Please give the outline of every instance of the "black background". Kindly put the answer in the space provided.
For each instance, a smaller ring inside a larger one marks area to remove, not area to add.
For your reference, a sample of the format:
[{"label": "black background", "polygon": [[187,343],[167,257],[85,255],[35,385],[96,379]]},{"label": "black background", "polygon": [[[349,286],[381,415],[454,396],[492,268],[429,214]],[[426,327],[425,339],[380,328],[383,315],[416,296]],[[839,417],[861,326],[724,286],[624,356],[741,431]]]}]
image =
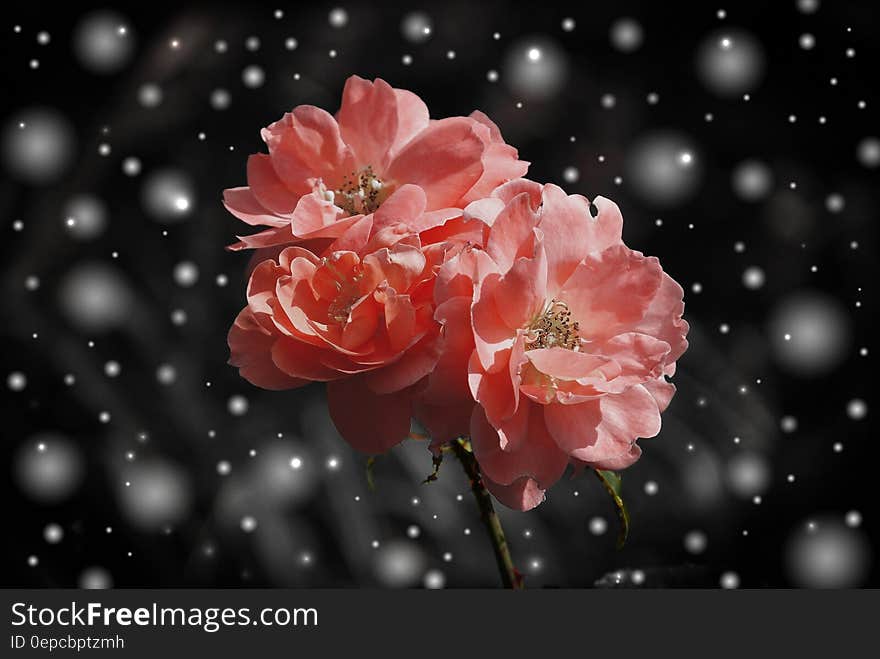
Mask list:
[{"label": "black background", "polygon": [[[430,469],[429,453],[414,443],[375,463],[376,492],[367,489],[364,462],[336,436],[326,419],[320,386],[280,394],[255,390],[227,365],[226,331],[243,301],[246,256],[223,251],[243,227],[219,205],[223,188],[245,184],[246,155],[263,149],[258,130],[298,103],[311,103],[335,112],[346,76],[380,77],[422,96],[435,118],[484,110],[532,165],[528,176],[589,196],[611,196],[623,209],[627,244],[655,256],[684,287],[691,348],[679,362],[678,391],[659,438],[643,441],[644,458],[623,475],[634,528],[623,551],[614,549],[615,517],[599,483],[587,475],[557,484],[544,504],[529,514],[502,512],[516,561],[533,586],[590,586],[617,569],[642,569],[646,586],[718,586],[721,573],[734,571],[744,587],[795,585],[786,569],[786,541],[809,519],[860,511],[862,537],[876,535],[873,312],[877,235],[877,173],[856,160],[858,140],[878,133],[875,70],[879,26],[871,4],[824,2],[817,14],[801,14],[794,3],[571,3],[449,2],[431,5],[347,2],[348,25],[336,30],[326,20],[333,3],[114,5],[135,32],[136,53],[121,73],[91,74],[70,53],[72,27],[92,6],[31,3],[6,8],[0,27],[3,125],[26,106],[52,106],[69,118],[78,136],[76,166],[53,185],[29,186],[3,174],[0,197],[3,304],[2,373],[26,373],[24,391],[3,390],[2,456],[6,475],[4,584],[20,586],[75,585],[86,567],[103,566],[117,586],[390,585],[375,568],[379,554],[417,524],[422,533],[409,543],[421,557],[421,570],[440,569],[448,586],[495,586],[494,564],[457,464],[444,463],[438,483],[419,484]],[[797,376],[774,361],[767,325],[772,312],[793,290],[826,292],[839,302],[851,321],[850,346],[836,367],[816,377]],[[225,487],[279,431],[310,454],[314,484],[298,501],[252,510],[260,525],[249,535],[222,517]],[[637,136],[663,127],[692,137],[703,172],[696,195],[672,207],[656,207],[627,188],[626,157]],[[133,290],[137,312],[129,326],[95,336],[75,329],[58,309],[58,286],[75,263],[95,261],[115,265]],[[125,452],[174,462],[183,470],[194,497],[187,515],[166,532],[141,530],[129,520],[117,494],[128,467]],[[765,49],[766,73],[749,100],[716,98],[694,73],[694,54],[705,35],[728,24],[750,31]],[[14,480],[14,455],[36,432],[57,431],[74,440],[87,460],[87,476],[75,495],[59,505],[30,500]],[[548,100],[521,100],[504,85],[504,53],[530,34],[552,38],[569,60],[568,83]],[[162,227],[141,208],[140,183],[150,171],[169,165],[185,170],[195,182],[198,205],[185,222]],[[94,242],[75,242],[64,229],[63,203],[81,191],[101,197],[110,212],[107,231]],[[760,505],[731,493],[723,477],[726,462],[745,449],[764,456],[771,474]],[[729,182],[736,163],[758,157],[772,167],[776,184],[769,198],[756,204],[738,200]],[[609,44],[609,25],[620,16],[634,16],[644,28],[645,42],[636,53],[622,54]],[[413,45],[401,36],[401,19],[411,10],[427,11],[435,26],[431,40]],[[184,259],[197,263],[201,277],[193,288],[176,286],[171,270]],[[165,97],[157,108],[141,107],[136,92],[145,81],[159,83]],[[693,528],[705,531],[709,547],[699,556],[686,552],[682,537]],[[255,90],[242,85],[241,70],[252,63],[265,69],[266,84]],[[743,287],[742,274],[749,265],[763,268],[767,283],[757,291]],[[233,104],[223,112],[211,108],[208,96],[218,86],[230,90]],[[158,364],[173,363],[179,376],[170,388],[155,381]],[[66,535],[56,546],[42,539],[46,523],[61,523]],[[869,414],[858,421],[846,416],[847,400],[866,400]],[[247,415],[230,415],[226,401],[235,394],[249,399]],[[140,177],[125,176],[120,161],[131,154],[143,162]],[[824,199],[836,191],[847,199],[843,213],[828,213]],[[587,526],[597,514],[608,520],[609,532],[595,537]],[[688,485],[689,472],[710,481],[704,497]],[[807,52],[797,45],[803,31],[816,35],[817,47]],[[123,366],[117,378],[104,375],[104,362],[113,359]],[[858,584],[878,586],[878,570],[866,569]],[[798,431],[782,433],[780,418],[796,416]],[[185,308],[189,322],[175,327],[168,315]],[[230,460],[232,476],[217,475],[217,461]],[[581,171],[575,184],[562,179],[569,165]],[[614,109],[601,107],[605,92],[617,96]],[[244,48],[250,35],[261,38],[259,51]],[[24,280],[39,275],[39,290],[26,290]],[[36,44],[40,29],[53,35],[47,46]],[[323,467],[331,454],[341,462],[336,472]],[[229,42],[227,53],[214,52],[217,38]],[[660,485],[654,497],[643,491],[648,480]],[[569,16],[577,20],[574,32],[559,26]],[[501,82],[486,81],[489,69],[500,70]],[[283,47],[290,35],[300,43],[292,52]],[[97,153],[102,141],[112,145],[109,157]],[[99,423],[100,410],[111,411],[111,423]],[[77,375],[73,388],[63,383],[66,372]]]}]

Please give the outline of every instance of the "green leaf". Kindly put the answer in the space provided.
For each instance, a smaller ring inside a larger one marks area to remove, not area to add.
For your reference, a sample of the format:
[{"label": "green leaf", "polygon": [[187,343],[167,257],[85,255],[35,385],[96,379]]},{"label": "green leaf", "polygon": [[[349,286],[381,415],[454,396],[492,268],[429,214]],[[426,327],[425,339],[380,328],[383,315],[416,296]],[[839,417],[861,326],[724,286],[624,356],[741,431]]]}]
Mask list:
[{"label": "green leaf", "polygon": [[375,484],[373,470],[374,464],[377,456],[371,456],[367,459],[366,466],[366,478],[368,487],[371,491],[375,491]]},{"label": "green leaf", "polygon": [[433,469],[432,473],[425,478],[422,483],[426,484],[437,480],[439,472],[440,466],[443,460],[443,454],[442,450],[432,456]]},{"label": "green leaf", "polygon": [[630,520],[629,515],[622,497],[622,479],[620,475],[610,470],[598,470],[594,470],[596,475],[603,484],[607,491],[612,497],[620,523],[620,529],[618,534],[617,543],[618,550],[623,547],[628,535]]}]

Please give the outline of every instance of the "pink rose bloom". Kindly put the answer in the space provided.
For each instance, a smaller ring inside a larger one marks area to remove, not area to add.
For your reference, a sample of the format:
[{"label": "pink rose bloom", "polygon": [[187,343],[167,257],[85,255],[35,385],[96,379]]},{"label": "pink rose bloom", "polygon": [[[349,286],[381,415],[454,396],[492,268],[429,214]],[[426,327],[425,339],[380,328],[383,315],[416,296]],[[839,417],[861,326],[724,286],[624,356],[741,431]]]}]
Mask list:
[{"label": "pink rose bloom", "polygon": [[[233,249],[285,246],[310,241],[308,245],[315,252],[340,248],[331,243],[349,232],[348,247],[362,248],[375,232],[375,213],[386,204],[422,206],[421,212],[409,215],[422,218],[421,232],[460,216],[464,205],[489,194],[497,185],[523,175],[529,164],[517,159],[517,150],[505,143],[498,128],[482,113],[431,121],[426,105],[413,92],[395,89],[379,78],[372,82],[353,76],[346,81],[340,110],[335,117],[322,109],[307,105],[299,106],[261,132],[270,153],[251,155],[247,167],[248,186],[225,190],[224,205],[235,216],[251,226],[268,227],[259,233],[242,237]],[[363,241],[355,246],[354,237]]]},{"label": "pink rose bloom", "polygon": [[367,453],[381,453],[409,436],[415,385],[431,371],[437,360],[438,323],[434,320],[433,291],[436,270],[446,253],[443,244],[423,250],[417,235],[400,236],[394,227],[378,232],[363,252],[339,249],[319,257],[297,245],[282,249],[276,259],[264,260],[253,269],[247,291],[248,305],[240,312],[229,332],[230,364],[238,367],[242,376],[258,387],[275,390],[295,388],[313,381],[326,381],[330,414],[343,437],[356,448]]},{"label": "pink rose bloom", "polygon": [[[658,260],[627,248],[621,240],[622,217],[615,203],[600,197],[593,200],[599,214],[592,218],[587,199],[578,195],[567,196],[559,187],[520,180],[500,186],[490,197],[468,205],[464,215],[479,218],[489,225],[484,251],[468,248],[442,266],[436,287],[437,318],[446,333],[455,334],[455,356],[445,355],[447,361],[467,362],[469,388],[478,405],[471,406],[469,424],[472,447],[492,493],[509,507],[526,510],[542,502],[545,490],[561,477],[568,464],[615,470],[632,465],[642,453],[635,440],[655,436],[661,428],[661,414],[673,396],[674,386],[665,379],[675,372],[675,363],[687,347],[682,288],[662,270]],[[426,422],[440,441],[448,440],[448,429],[440,416]],[[455,385],[449,385],[450,401],[460,423],[467,406],[450,397]],[[465,337],[460,333],[470,325],[473,331]]]}]

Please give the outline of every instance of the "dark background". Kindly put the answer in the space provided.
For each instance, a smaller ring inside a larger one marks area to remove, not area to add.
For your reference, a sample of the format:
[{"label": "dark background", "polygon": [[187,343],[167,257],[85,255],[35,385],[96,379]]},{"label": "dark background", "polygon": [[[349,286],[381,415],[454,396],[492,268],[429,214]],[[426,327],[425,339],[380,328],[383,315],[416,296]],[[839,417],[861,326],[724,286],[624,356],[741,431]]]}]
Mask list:
[{"label": "dark background", "polygon": [[[876,491],[872,427],[877,227],[877,159],[858,155],[859,142],[878,133],[875,61],[879,26],[871,3],[823,2],[814,13],[792,3],[577,3],[445,2],[440,5],[395,3],[147,4],[106,6],[124,18],[134,50],[123,66],[111,74],[92,71],[71,46],[79,22],[98,6],[30,3],[7,7],[0,23],[0,139],[34,108],[50,108],[70,124],[70,165],[46,182],[22,174],[4,141],[0,210],[3,307],[2,459],[5,476],[5,586],[422,586],[495,586],[494,563],[459,466],[447,459],[436,483],[421,485],[432,464],[424,446],[412,441],[375,462],[376,491],[367,488],[364,459],[343,443],[327,419],[320,385],[281,394],[256,390],[227,365],[226,331],[244,301],[246,256],[223,250],[244,228],[219,204],[223,188],[245,184],[246,155],[263,149],[258,130],[297,104],[310,103],[335,112],[346,76],[379,77],[420,94],[436,118],[484,110],[531,165],[529,178],[562,184],[569,192],[614,198],[624,213],[626,243],[659,259],[684,288],[691,347],[679,362],[678,391],[657,438],[643,441],[644,457],[623,476],[633,529],[623,550],[615,549],[616,518],[600,484],[588,474],[557,484],[541,507],[529,513],[501,511],[515,559],[530,586],[876,586]],[[752,35],[763,55],[762,72],[744,94],[718,95],[697,73],[700,45],[716,31]],[[188,178],[190,208],[173,222],[157,221],[143,196],[151,174],[173,168]],[[518,63],[533,42],[550,58],[536,85],[559,73],[561,84],[543,97],[515,83]],[[70,199],[85,194],[99,201],[107,215],[103,231],[86,239],[66,225]],[[751,202],[731,180],[739,163],[762,160],[773,181]],[[613,22],[628,15],[640,24],[644,40],[634,52],[624,52],[608,38]],[[401,22],[413,11],[425,12],[433,26],[429,40],[407,41]],[[692,155],[687,171],[662,169],[670,148]],[[160,86],[162,103],[147,108],[138,97],[146,82]],[[262,68],[266,82],[256,89],[243,83],[242,71],[253,64]],[[196,264],[199,280],[188,286],[173,274],[181,262]],[[218,111],[209,101],[215,89],[228,90],[230,107]],[[336,5],[347,10],[347,24],[334,28],[327,16]],[[141,172],[127,176],[121,163],[138,157]],[[815,35],[815,48],[798,45],[803,33]]]}]

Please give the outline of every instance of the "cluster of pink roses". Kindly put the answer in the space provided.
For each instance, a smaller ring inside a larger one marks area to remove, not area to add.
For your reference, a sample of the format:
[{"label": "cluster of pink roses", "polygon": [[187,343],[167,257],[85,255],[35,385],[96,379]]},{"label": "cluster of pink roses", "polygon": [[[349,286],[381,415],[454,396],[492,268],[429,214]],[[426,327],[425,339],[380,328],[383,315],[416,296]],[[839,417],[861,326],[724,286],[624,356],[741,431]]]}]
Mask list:
[{"label": "cluster of pink roses", "polygon": [[229,332],[230,361],[250,383],[268,389],[290,389],[315,381],[327,382],[329,411],[341,435],[355,448],[375,455],[408,438],[413,417],[429,432],[434,450],[457,437],[469,436],[488,488],[504,504],[524,511],[538,505],[569,464],[605,469],[627,468],[641,455],[636,439],[655,436],[675,388],[667,380],[687,346],[681,287],[661,269],[659,262],[622,244],[622,217],[615,203],[600,197],[593,201],[521,178],[529,167],[484,114],[433,120],[417,95],[353,76],[347,81],[336,117],[314,106],[300,106],[261,132],[270,153],[249,156],[248,186],[225,191],[224,205],[237,219],[266,229],[239,239],[232,249],[257,248],[244,306]]}]

